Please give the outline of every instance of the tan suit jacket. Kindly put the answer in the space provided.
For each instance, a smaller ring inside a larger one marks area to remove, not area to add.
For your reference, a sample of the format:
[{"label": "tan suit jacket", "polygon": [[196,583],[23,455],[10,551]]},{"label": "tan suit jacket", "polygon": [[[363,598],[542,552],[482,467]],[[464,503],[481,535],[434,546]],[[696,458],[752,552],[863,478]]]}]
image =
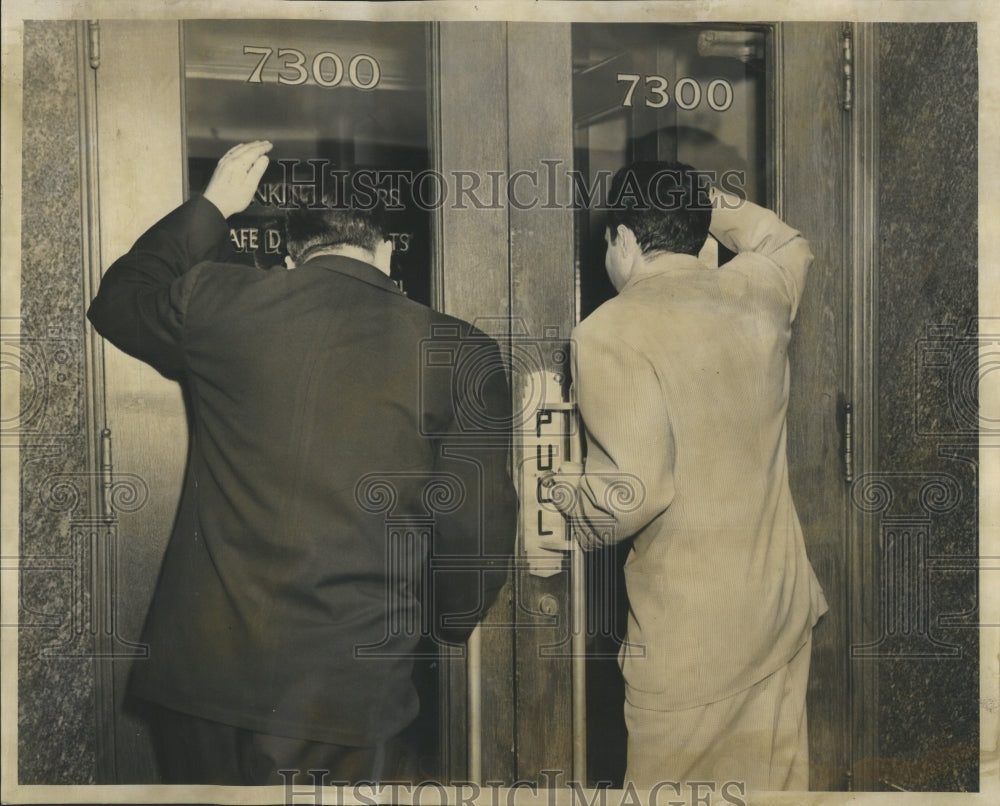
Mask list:
[{"label": "tan suit jacket", "polygon": [[786,413],[789,391],[788,342],[811,256],[808,242],[769,211],[745,201],[733,210],[721,205],[713,213],[711,234],[739,255],[719,269],[709,268],[693,256],[669,254],[657,258],[574,330],[577,396],[586,431],[587,455],[574,513],[584,543],[635,538],[625,569],[630,608],[627,640],[620,655],[629,702],[641,708],[676,709],[713,702],[751,686],[790,660],[827,606],[808,559],[789,485],[786,455]]}]

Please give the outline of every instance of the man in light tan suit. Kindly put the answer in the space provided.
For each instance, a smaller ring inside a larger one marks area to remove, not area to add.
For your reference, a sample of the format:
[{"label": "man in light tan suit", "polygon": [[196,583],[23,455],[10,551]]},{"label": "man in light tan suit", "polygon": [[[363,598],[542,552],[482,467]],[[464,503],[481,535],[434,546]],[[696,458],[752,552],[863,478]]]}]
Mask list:
[{"label": "man in light tan suit", "polygon": [[[556,496],[585,548],[634,537],[625,569],[630,615],[620,661],[626,685],[625,715],[629,734],[626,779],[643,788],[665,781],[743,782],[748,789],[807,789],[808,781],[805,697],[813,626],[828,606],[808,560],[788,481],[785,417],[789,391],[788,342],[811,255],[807,241],[768,210],[703,186],[691,167],[675,163],[635,163],[615,175],[609,198],[606,269],[618,292],[574,331],[577,395],[588,441],[584,468],[565,465],[549,483],[573,494]],[[709,268],[697,258],[710,230],[718,241],[739,254],[720,268]]]}]

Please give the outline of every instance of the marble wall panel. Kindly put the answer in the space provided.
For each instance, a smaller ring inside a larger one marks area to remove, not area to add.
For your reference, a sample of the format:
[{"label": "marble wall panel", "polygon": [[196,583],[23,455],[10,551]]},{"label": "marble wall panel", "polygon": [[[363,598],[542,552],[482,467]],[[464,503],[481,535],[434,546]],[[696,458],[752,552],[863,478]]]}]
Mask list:
[{"label": "marble wall panel", "polygon": [[976,400],[977,228],[977,41],[975,24],[884,24],[878,30],[879,109],[878,176],[878,464],[893,500],[880,514],[880,545],[873,547],[887,599],[878,664],[879,788],[917,790],[977,790],[979,743],[978,731],[979,675],[976,602],[977,508]]},{"label": "marble wall panel", "polygon": [[94,661],[89,655],[93,645],[81,619],[90,601],[81,573],[89,559],[86,539],[74,538],[71,517],[86,511],[89,501],[71,498],[74,487],[85,494],[88,457],[85,394],[85,354],[81,188],[81,144],[76,24],[69,22],[29,22],[25,24],[23,132],[21,312],[17,349],[21,400],[21,418],[4,433],[17,432],[21,446],[20,580],[18,697],[18,779],[21,784],[83,784],[95,781],[96,750]]}]

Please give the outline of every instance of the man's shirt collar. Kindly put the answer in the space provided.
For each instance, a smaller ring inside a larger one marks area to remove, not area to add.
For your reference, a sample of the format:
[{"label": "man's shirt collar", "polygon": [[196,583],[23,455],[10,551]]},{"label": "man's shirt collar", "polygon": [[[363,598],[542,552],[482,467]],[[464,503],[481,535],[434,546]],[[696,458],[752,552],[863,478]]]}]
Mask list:
[{"label": "man's shirt collar", "polygon": [[337,272],[386,290],[401,294],[403,294],[394,282],[380,270],[371,264],[357,259],[341,255],[324,254],[316,256],[292,271],[300,271],[307,268],[321,268]]}]

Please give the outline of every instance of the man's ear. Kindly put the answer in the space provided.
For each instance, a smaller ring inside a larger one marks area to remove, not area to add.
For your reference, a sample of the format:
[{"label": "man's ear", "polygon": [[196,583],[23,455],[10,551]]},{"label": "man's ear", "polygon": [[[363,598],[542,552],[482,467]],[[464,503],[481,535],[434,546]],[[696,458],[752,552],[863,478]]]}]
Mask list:
[{"label": "man's ear", "polygon": [[375,245],[373,253],[374,265],[382,271],[388,276],[390,272],[392,253],[393,255],[393,242],[390,237]]},{"label": "man's ear", "polygon": [[638,246],[636,237],[633,231],[623,224],[619,224],[616,233],[617,234],[616,241],[617,243],[625,254],[631,254]]}]

